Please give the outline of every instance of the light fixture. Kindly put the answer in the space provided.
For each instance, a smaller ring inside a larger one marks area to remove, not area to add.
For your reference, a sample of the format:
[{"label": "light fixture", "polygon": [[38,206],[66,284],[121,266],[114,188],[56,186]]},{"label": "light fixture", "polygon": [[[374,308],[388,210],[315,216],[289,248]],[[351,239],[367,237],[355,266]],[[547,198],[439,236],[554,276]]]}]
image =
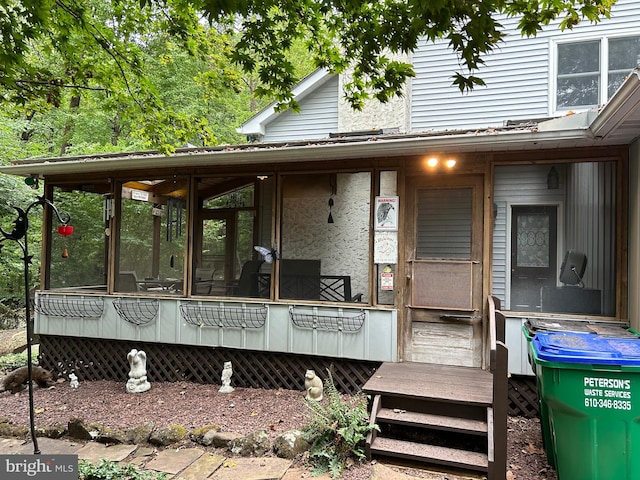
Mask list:
[{"label": "light fixture", "polygon": [[547,188],[550,189],[558,189],[559,187],[559,175],[555,167],[556,166],[552,166],[548,173],[547,178]]},{"label": "light fixture", "polygon": [[438,163],[438,159],[435,157],[431,157],[426,162],[428,167],[433,168],[437,167]]},{"label": "light fixture", "polygon": [[445,161],[445,166],[450,169],[454,167],[455,167],[456,163],[457,163],[455,159],[449,159]]},{"label": "light fixture", "polygon": [[264,180],[268,178],[268,176],[266,175],[259,175],[258,174],[257,179],[262,180]]}]

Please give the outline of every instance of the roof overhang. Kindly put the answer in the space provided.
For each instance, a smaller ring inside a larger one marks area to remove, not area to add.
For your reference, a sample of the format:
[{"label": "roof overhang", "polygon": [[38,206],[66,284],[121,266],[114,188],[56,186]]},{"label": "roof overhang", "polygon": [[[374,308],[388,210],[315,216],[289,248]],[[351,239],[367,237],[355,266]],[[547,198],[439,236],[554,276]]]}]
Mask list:
[{"label": "roof overhang", "polygon": [[41,176],[75,174],[111,173],[121,171],[150,171],[166,168],[210,167],[237,165],[262,165],[358,159],[456,153],[520,151],[630,145],[640,138],[640,76],[637,68],[627,79],[611,99],[599,112],[595,110],[527,126],[489,129],[469,132],[456,131],[430,132],[301,141],[269,144],[265,143],[201,148],[196,147],[180,149],[168,156],[155,152],[141,152],[20,160],[9,166],[0,167],[2,173],[26,176]]},{"label": "roof overhang", "polygon": [[181,149],[170,155],[164,155],[154,152],[143,152],[103,156],[99,155],[25,160],[10,166],[0,167],[2,173],[26,176],[42,176],[68,174],[82,174],[139,170],[155,170],[165,168],[210,167],[232,165],[256,165],[261,164],[296,163],[419,155],[426,155],[431,153],[484,152],[589,146],[595,143],[585,135],[585,129],[545,132],[515,131],[496,133],[476,133],[441,135],[403,135],[381,138],[315,141],[281,144],[242,145],[233,147]]}]

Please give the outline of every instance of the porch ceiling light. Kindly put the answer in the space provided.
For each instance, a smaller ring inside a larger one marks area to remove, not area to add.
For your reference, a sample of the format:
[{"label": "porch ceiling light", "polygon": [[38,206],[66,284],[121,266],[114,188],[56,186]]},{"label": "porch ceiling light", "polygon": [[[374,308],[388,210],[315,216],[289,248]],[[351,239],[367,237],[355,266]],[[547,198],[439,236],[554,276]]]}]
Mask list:
[{"label": "porch ceiling light", "polygon": [[454,159],[449,159],[445,161],[445,165],[448,169],[452,169],[456,164],[458,162]]},{"label": "porch ceiling light", "polygon": [[433,168],[437,167],[439,162],[437,158],[436,157],[432,157],[428,159],[426,163],[429,168]]}]

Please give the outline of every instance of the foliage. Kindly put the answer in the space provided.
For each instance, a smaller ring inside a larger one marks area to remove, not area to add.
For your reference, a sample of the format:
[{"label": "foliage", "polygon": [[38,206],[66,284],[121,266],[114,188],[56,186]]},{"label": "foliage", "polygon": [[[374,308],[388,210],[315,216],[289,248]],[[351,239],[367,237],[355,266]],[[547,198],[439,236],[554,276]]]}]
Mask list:
[{"label": "foliage", "polygon": [[[447,42],[459,58],[460,71],[453,72],[453,81],[463,92],[485,83],[477,74],[485,55],[498,47],[504,36],[498,15],[517,16],[521,33],[530,37],[552,22],[565,30],[584,20],[594,22],[609,16],[614,0],[481,0],[474,2],[447,0],[428,2],[421,0],[365,2],[330,0],[319,2],[311,0],[270,1],[227,0],[7,0],[0,9],[0,58],[0,99],[14,106],[15,119],[26,118],[61,107],[67,110],[56,119],[62,130],[62,154],[82,112],[79,106],[89,103],[105,114],[101,127],[112,130],[114,143],[119,141],[122,127],[131,137],[168,151],[183,143],[210,144],[216,141],[213,135],[245,119],[230,98],[232,92],[255,93],[277,101],[281,107],[297,107],[290,91],[308,68],[300,69],[299,58],[307,58],[306,65],[335,72],[352,72],[345,86],[346,99],[357,109],[371,96],[383,102],[401,93],[406,80],[415,74],[406,59],[422,40]],[[194,90],[203,93],[201,104],[180,105],[183,94],[192,99]]]},{"label": "foliage", "polygon": [[370,425],[368,420],[367,407],[367,397],[363,394],[357,394],[353,396],[344,398],[336,389],[330,369],[328,372],[328,377],[324,382],[325,401],[320,402],[306,398],[304,403],[308,409],[310,422],[305,428],[305,434],[312,444],[310,451],[310,458],[314,465],[314,473],[319,474],[326,472],[330,472],[333,478],[339,477],[344,470],[348,459],[353,456],[361,460],[365,458],[364,444],[367,436],[373,429],[378,429],[377,425]]},{"label": "foliage", "polygon": [[161,480],[166,478],[167,474],[147,471],[139,471],[133,464],[120,465],[119,463],[103,459],[96,465],[84,460],[79,460],[79,480]]},{"label": "foliage", "polygon": [[28,364],[27,351],[15,354],[11,353],[0,357],[0,372],[3,371],[8,372]]}]

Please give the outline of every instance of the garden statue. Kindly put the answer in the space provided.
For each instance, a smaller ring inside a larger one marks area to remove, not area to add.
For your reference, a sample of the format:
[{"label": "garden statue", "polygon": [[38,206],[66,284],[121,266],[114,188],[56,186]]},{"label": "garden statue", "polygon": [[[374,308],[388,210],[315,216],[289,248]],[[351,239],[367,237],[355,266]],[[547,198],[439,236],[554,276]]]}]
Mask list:
[{"label": "garden statue", "polygon": [[322,381],[316,374],[314,370],[310,369],[305,372],[305,389],[307,393],[306,398],[308,400],[321,401],[323,398],[323,385]]},{"label": "garden statue", "polygon": [[147,380],[146,363],[146,352],[133,349],[126,355],[130,365],[129,379],[126,385],[126,391],[129,393],[140,393],[148,390],[152,387]]},{"label": "garden statue", "polygon": [[229,361],[223,363],[224,364],[221,376],[222,381],[222,385],[219,390],[220,393],[230,393],[234,391],[234,388],[230,386],[231,381],[231,377],[233,373],[232,367],[232,363]]},{"label": "garden statue", "polygon": [[79,385],[78,377],[73,373],[70,373],[69,376],[70,383],[70,387],[73,389],[77,389]]}]

